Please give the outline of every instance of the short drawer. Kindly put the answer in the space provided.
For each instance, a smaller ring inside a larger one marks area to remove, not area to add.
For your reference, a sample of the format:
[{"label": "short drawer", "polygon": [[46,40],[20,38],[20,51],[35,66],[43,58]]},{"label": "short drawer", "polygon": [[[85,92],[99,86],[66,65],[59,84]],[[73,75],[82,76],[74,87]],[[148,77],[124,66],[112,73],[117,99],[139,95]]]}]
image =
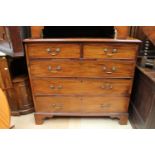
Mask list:
[{"label": "short drawer", "polygon": [[117,59],[135,59],[136,57],[137,50],[138,46],[134,44],[126,44],[110,43],[105,43],[103,44],[88,44],[84,45],[83,50],[84,48],[84,58],[100,58]]},{"label": "short drawer", "polygon": [[77,112],[81,112],[81,97],[66,97],[58,96],[54,96],[52,97],[36,97],[35,99],[36,103],[35,101],[36,112],[60,112],[58,113],[64,112],[68,113]]},{"label": "short drawer", "polygon": [[129,99],[128,97],[109,97],[111,98],[107,97],[87,97],[83,98],[82,108],[82,112],[87,113],[105,113],[103,112],[108,113],[119,113],[119,112],[121,113],[126,112],[128,111]]},{"label": "short drawer", "polygon": [[29,44],[27,47],[28,56],[31,58],[79,58],[80,56],[80,45],[78,44],[66,44],[54,43],[56,44],[52,43],[43,43],[45,44],[41,43],[43,44]]},{"label": "short drawer", "polygon": [[100,96],[107,95],[114,96],[120,95],[124,95],[129,96],[131,90],[132,80],[114,79],[77,79],[71,78],[73,79],[52,78],[45,78],[41,79],[34,79],[32,80],[32,84],[35,96],[36,95],[52,95],[56,94],[63,95],[69,95],[73,94],[82,95],[102,95]]},{"label": "short drawer", "polygon": [[133,72],[135,64],[131,61],[125,61],[117,60],[113,61],[103,60],[105,61],[99,60],[59,60],[61,59],[57,60],[52,59],[54,60],[43,60],[31,61],[30,66],[31,75],[37,77],[87,77],[92,78],[90,77],[96,78],[100,77],[113,78],[128,78],[133,76]]}]

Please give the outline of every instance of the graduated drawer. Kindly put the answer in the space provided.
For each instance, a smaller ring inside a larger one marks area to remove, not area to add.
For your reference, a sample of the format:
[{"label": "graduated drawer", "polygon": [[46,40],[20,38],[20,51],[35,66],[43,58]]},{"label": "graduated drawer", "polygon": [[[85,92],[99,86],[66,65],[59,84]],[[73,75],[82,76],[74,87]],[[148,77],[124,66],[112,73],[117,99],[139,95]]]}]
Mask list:
[{"label": "graduated drawer", "polygon": [[110,113],[127,112],[128,109],[129,99],[128,97],[110,97],[112,98],[106,97],[68,97],[58,96],[55,96],[51,97],[36,97],[35,99],[36,103],[35,108],[36,106],[36,112],[46,112],[65,113],[81,113],[85,114],[90,113]]},{"label": "graduated drawer", "polygon": [[75,94],[80,95],[129,95],[130,93],[131,88],[132,80],[113,79],[109,80],[103,79],[77,79],[71,78],[73,79],[68,79],[62,78],[64,79],[58,78],[45,78],[43,79],[34,79],[32,80],[32,84],[35,96],[36,95],[52,95],[56,94],[67,95]]},{"label": "graduated drawer", "polygon": [[78,44],[69,44],[53,43],[41,43],[39,44],[29,44],[27,47],[28,54],[29,58],[79,58],[80,56],[80,45]]},{"label": "graduated drawer", "polygon": [[66,60],[59,59],[55,60],[54,59],[52,60],[41,60],[31,61],[30,66],[31,75],[37,77],[104,77],[109,78],[132,77],[133,75],[134,65],[135,67],[134,62],[130,61],[121,61],[117,60],[113,61],[103,60]]},{"label": "graduated drawer", "polygon": [[137,48],[138,46],[135,44],[127,44],[111,43],[104,43],[100,44],[85,44],[83,48],[84,52],[84,58],[106,58],[110,59],[108,58],[115,59],[134,59],[136,58]]}]

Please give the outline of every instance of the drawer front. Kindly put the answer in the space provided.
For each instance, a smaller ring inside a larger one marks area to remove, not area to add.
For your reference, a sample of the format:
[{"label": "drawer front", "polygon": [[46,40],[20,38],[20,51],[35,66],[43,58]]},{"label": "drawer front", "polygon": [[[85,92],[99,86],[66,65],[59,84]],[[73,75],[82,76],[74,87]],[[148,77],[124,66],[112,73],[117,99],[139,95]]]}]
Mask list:
[{"label": "drawer front", "polygon": [[52,97],[35,97],[36,103],[35,102],[36,112],[46,112],[65,113],[107,113],[113,113],[126,112],[128,111],[129,99],[130,98],[124,97],[110,97],[112,98],[106,97],[68,97],[56,96]]},{"label": "drawer front", "polygon": [[39,61],[40,60],[35,61],[31,61],[30,67],[32,76],[41,77],[91,77],[98,77],[115,78],[126,77],[128,78],[133,76],[133,72],[135,64],[133,63],[135,62],[125,61],[110,61],[106,60],[104,61],[82,60],[76,60],[78,61],[72,60],[62,60],[58,59],[60,60],[48,60],[50,61],[45,60]]},{"label": "drawer front", "polygon": [[107,44],[88,44],[84,45],[84,58],[100,58],[117,59],[134,59],[136,58],[137,48],[138,46],[137,45],[129,44],[120,44],[114,43],[116,44],[105,43]]},{"label": "drawer front", "polygon": [[104,112],[108,113],[112,113],[127,112],[128,111],[129,99],[128,97],[109,97],[111,98],[107,97],[87,97],[83,98],[82,108],[82,112],[87,113],[100,113]]},{"label": "drawer front", "polygon": [[102,79],[71,79],[49,78],[46,78],[42,79],[34,79],[32,80],[32,84],[35,96],[36,95],[52,95],[56,94],[67,95],[75,94],[80,95],[112,95],[110,96],[117,95],[129,95],[130,93],[131,88],[132,80],[128,80],[114,79],[110,80]]},{"label": "drawer front", "polygon": [[67,113],[72,112],[81,112],[81,97],[65,97],[55,96],[53,97],[36,97],[35,100],[36,101],[35,104],[36,109],[35,107],[36,112],[60,112],[58,113],[65,112]]},{"label": "drawer front", "polygon": [[31,58],[79,58],[80,56],[80,45],[78,44],[55,44],[48,43],[44,44],[32,44],[28,45],[28,56]]}]

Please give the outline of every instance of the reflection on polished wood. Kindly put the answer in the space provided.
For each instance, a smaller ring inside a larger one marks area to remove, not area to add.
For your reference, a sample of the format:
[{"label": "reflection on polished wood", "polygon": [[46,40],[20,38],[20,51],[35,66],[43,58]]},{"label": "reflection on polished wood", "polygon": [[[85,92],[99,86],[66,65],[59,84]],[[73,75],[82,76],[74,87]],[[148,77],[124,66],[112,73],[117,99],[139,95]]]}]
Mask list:
[{"label": "reflection on polished wood", "polygon": [[3,91],[0,89],[0,129],[9,129],[10,127],[10,117],[11,119],[10,114],[10,110],[8,102],[6,97]]}]

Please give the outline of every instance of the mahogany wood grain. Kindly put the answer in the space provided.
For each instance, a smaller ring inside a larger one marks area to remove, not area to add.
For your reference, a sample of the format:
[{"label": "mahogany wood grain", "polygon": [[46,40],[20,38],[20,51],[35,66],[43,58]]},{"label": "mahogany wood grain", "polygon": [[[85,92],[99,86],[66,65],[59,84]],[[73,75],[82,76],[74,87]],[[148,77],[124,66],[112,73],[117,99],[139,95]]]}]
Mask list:
[{"label": "mahogany wood grain", "polygon": [[7,26],[7,27],[9,30],[10,38],[12,43],[13,51],[16,55],[21,55],[19,54],[23,55],[22,54],[24,55],[23,43],[22,42],[23,38],[21,38],[21,28],[18,26]]},{"label": "mahogany wood grain", "polygon": [[8,88],[12,88],[12,83],[10,74],[9,69],[9,68],[6,57],[0,57],[0,88],[7,89]]},{"label": "mahogany wood grain", "polygon": [[117,59],[135,59],[136,57],[137,52],[136,52],[138,47],[135,43],[135,45],[131,44],[123,44],[123,45],[119,43],[105,43],[107,44],[101,43],[103,44],[85,44],[84,47],[84,58],[100,58]]},{"label": "mahogany wood grain", "polygon": [[5,26],[0,26],[0,41],[2,41],[6,39],[5,30]]},{"label": "mahogany wood grain", "polygon": [[2,90],[1,88],[0,90],[0,129],[9,129],[10,127],[10,119],[11,121],[10,110],[9,105],[6,97],[3,91]]},{"label": "mahogany wood grain", "polygon": [[63,112],[61,113],[65,112],[69,112],[67,113],[72,112],[70,113],[75,112],[81,112],[81,104],[82,98],[80,97],[67,97],[53,96],[52,98],[50,97],[36,97],[35,99],[37,103],[36,104],[36,112]]},{"label": "mahogany wood grain", "polygon": [[130,26],[115,26],[115,28],[117,31],[117,38],[122,39],[126,39],[129,35]]},{"label": "mahogany wood grain", "polygon": [[64,44],[56,43],[54,44],[48,43],[44,44],[30,44],[28,47],[28,49],[29,53],[28,53],[30,58],[79,58],[80,56],[80,44]]},{"label": "mahogany wood grain", "polygon": [[[68,60],[52,59],[47,61],[45,60],[41,60],[31,61],[30,66],[30,71],[32,76],[37,77],[90,77],[95,78],[99,77],[114,78],[120,78],[122,77],[127,78],[131,78],[133,75],[133,70],[135,65],[134,62],[130,61],[124,61],[122,62],[118,60],[112,61],[104,60]],[[116,71],[112,71],[112,67],[116,69]],[[60,71],[56,69],[60,67]],[[52,69],[50,70],[49,71],[49,66]]]},{"label": "mahogany wood grain", "polygon": [[18,107],[16,111],[13,111],[17,113],[17,115],[26,114],[34,112],[34,106],[33,104],[31,91],[28,77],[26,76],[20,76],[14,79],[13,80],[13,84],[15,99],[16,97],[17,107]]},{"label": "mahogany wood grain", "polygon": [[131,88],[132,80],[114,79],[86,79],[80,78],[76,79],[74,78],[70,79],[70,78],[65,79],[59,78],[45,78],[43,79],[32,79],[32,85],[34,89],[34,94],[37,95],[53,95],[57,94],[66,95],[73,95],[71,94],[80,95],[87,95],[98,96],[96,95],[105,96],[120,96],[124,95],[125,96],[129,96]]},{"label": "mahogany wood grain", "polygon": [[106,113],[110,112],[108,113],[121,113],[126,112],[128,111],[129,99],[128,97],[114,97],[114,96],[109,98],[109,97],[105,96],[107,97],[83,97],[82,104],[82,112],[87,113],[97,112],[98,113],[102,113],[106,112]]},{"label": "mahogany wood grain", "polygon": [[0,88],[5,89],[4,82],[3,83],[2,73],[0,71]]},{"label": "mahogany wood grain", "polygon": [[36,112],[57,112],[62,113],[62,115],[67,112],[68,113],[76,112],[83,113],[105,113],[103,112],[110,113],[114,113],[121,112],[119,113],[127,112],[128,108],[128,104],[129,98],[127,97],[110,97],[112,98],[106,97],[83,97],[67,97],[59,96],[47,97],[43,96],[45,97],[36,97],[37,105]]},{"label": "mahogany wood grain", "polygon": [[41,38],[42,36],[42,29],[45,27],[43,26],[31,26],[31,38]]}]

